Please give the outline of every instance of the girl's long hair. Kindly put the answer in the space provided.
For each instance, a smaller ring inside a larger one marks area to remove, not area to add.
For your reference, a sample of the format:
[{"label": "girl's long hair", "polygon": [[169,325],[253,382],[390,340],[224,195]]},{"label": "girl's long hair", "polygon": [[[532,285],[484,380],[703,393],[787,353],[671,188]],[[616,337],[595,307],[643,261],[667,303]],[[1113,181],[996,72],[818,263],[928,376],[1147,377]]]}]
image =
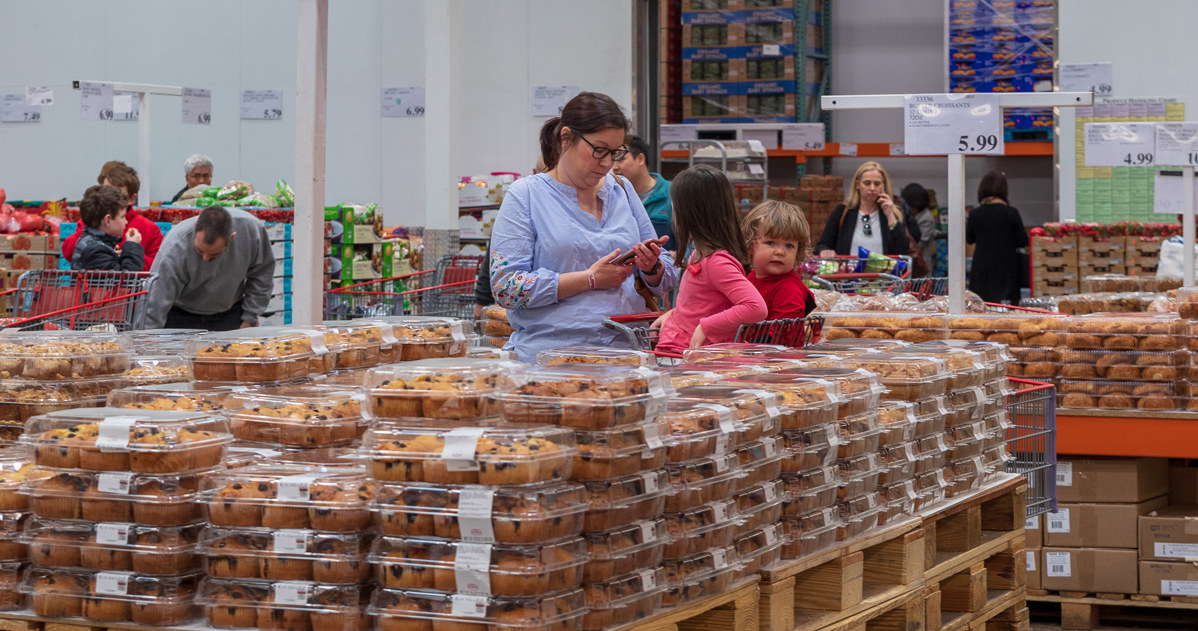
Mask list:
[{"label": "girl's long hair", "polygon": [[723,172],[709,165],[698,165],[680,172],[671,183],[670,193],[673,209],[673,220],[679,255],[676,259],[680,267],[686,268],[688,247],[693,244],[702,259],[718,250],[726,250],[745,266],[749,262],[744,238],[741,230],[732,186]]}]

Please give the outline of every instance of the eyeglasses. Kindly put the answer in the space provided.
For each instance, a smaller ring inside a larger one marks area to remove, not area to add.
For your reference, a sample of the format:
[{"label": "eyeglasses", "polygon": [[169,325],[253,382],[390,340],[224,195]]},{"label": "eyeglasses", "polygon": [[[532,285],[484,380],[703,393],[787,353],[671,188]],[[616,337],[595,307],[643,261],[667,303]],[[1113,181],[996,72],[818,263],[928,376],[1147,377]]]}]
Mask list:
[{"label": "eyeglasses", "polygon": [[592,156],[597,160],[601,160],[610,155],[614,161],[618,161],[627,155],[629,151],[625,148],[611,149],[604,147],[598,147],[581,135],[577,136],[593,149]]},{"label": "eyeglasses", "polygon": [[862,231],[865,237],[872,237],[872,231],[870,215],[861,214],[863,225]]}]

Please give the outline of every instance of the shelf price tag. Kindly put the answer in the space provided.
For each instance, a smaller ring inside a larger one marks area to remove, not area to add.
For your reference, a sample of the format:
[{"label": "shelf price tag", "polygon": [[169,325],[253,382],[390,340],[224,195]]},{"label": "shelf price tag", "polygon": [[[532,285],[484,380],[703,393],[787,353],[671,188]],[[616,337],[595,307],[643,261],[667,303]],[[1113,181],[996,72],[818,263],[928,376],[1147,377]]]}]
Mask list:
[{"label": "shelf price tag", "polygon": [[182,123],[197,125],[211,125],[211,90],[184,87],[182,91]]},{"label": "shelf price tag", "polygon": [[133,93],[114,93],[113,100],[113,121],[137,121],[139,117],[138,95]]},{"label": "shelf price tag", "polygon": [[820,151],[824,149],[826,136],[825,127],[822,123],[804,123],[802,124],[787,124],[782,126],[782,149],[787,150],[812,151]]},{"label": "shelf price tag", "polygon": [[242,90],[240,98],[240,118],[244,120],[280,120],[283,115],[283,95],[281,90]]},{"label": "shelf price tag", "polygon": [[27,86],[26,91],[24,96],[25,104],[31,106],[49,106],[54,104],[54,92],[52,87],[48,86]]},{"label": "shelf price tag", "polygon": [[1153,166],[1155,162],[1155,126],[1151,123],[1087,123],[1084,127],[1084,166],[1097,167]]},{"label": "shelf price tag", "polygon": [[1155,163],[1159,165],[1180,166],[1193,166],[1198,165],[1198,123],[1186,122],[1163,122],[1155,124]]},{"label": "shelf price tag", "polygon": [[[1183,174],[1181,170],[1171,171],[1162,170],[1156,173],[1154,179],[1153,212],[1163,214],[1178,215],[1193,211],[1193,209],[1186,209],[1184,201],[1184,183]],[[1195,199],[1198,200],[1198,178],[1194,179]]]},{"label": "shelf price tag", "polygon": [[0,102],[0,122],[9,122],[20,123],[25,122],[36,123],[41,121],[41,105],[27,105],[24,94],[5,94]]},{"label": "shelf price tag", "polygon": [[402,87],[384,88],[382,92],[382,116],[397,118],[421,118],[425,116],[425,88],[418,86]]},{"label": "shelf price tag", "polygon": [[1071,64],[1059,64],[1059,86],[1061,91],[1068,92],[1092,92],[1096,96],[1111,96],[1113,92],[1113,65],[1109,62],[1101,63]]},{"label": "shelf price tag", "polygon": [[85,120],[102,121],[112,120],[114,101],[112,85],[108,83],[90,82],[80,82],[81,106],[81,118]]},{"label": "shelf price tag", "polygon": [[949,155],[954,154],[1003,155],[1004,148],[1001,107],[998,94],[923,94],[906,96],[904,100],[905,132],[903,145],[907,155]]}]

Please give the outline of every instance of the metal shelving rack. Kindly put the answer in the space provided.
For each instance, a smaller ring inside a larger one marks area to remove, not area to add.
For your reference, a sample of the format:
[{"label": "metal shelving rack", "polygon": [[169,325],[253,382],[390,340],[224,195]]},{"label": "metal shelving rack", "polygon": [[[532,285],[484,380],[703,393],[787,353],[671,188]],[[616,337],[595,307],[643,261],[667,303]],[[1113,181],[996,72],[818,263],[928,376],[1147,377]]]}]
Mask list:
[{"label": "metal shelving rack", "polygon": [[[672,157],[663,157],[662,162],[686,162],[688,168],[698,163],[718,164],[721,171],[728,175],[733,185],[760,182],[763,190],[763,196],[768,196],[769,181],[768,174],[768,154],[762,149],[755,149],[750,141],[741,141],[690,140],[691,141],[669,141],[663,144],[663,151],[674,149],[684,149],[688,152],[686,158]],[[714,148],[719,155],[704,155],[700,152],[706,148]],[[756,174],[753,170],[753,166],[759,166],[762,172]],[[731,155],[742,151],[745,155]],[[730,171],[729,164],[734,166]]]}]

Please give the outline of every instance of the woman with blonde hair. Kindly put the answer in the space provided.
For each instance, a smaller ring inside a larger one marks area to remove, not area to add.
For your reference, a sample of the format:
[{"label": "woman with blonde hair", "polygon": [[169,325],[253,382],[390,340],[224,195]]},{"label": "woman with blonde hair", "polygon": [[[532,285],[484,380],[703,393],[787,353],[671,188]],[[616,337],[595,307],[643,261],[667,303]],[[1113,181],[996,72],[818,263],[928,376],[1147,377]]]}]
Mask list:
[{"label": "woman with blonde hair", "polygon": [[847,201],[834,209],[815,248],[819,256],[826,257],[850,255],[857,256],[859,246],[872,252],[891,255],[907,254],[910,246],[900,207],[895,202],[890,178],[884,168],[876,161],[867,161],[859,167],[854,175]]}]

